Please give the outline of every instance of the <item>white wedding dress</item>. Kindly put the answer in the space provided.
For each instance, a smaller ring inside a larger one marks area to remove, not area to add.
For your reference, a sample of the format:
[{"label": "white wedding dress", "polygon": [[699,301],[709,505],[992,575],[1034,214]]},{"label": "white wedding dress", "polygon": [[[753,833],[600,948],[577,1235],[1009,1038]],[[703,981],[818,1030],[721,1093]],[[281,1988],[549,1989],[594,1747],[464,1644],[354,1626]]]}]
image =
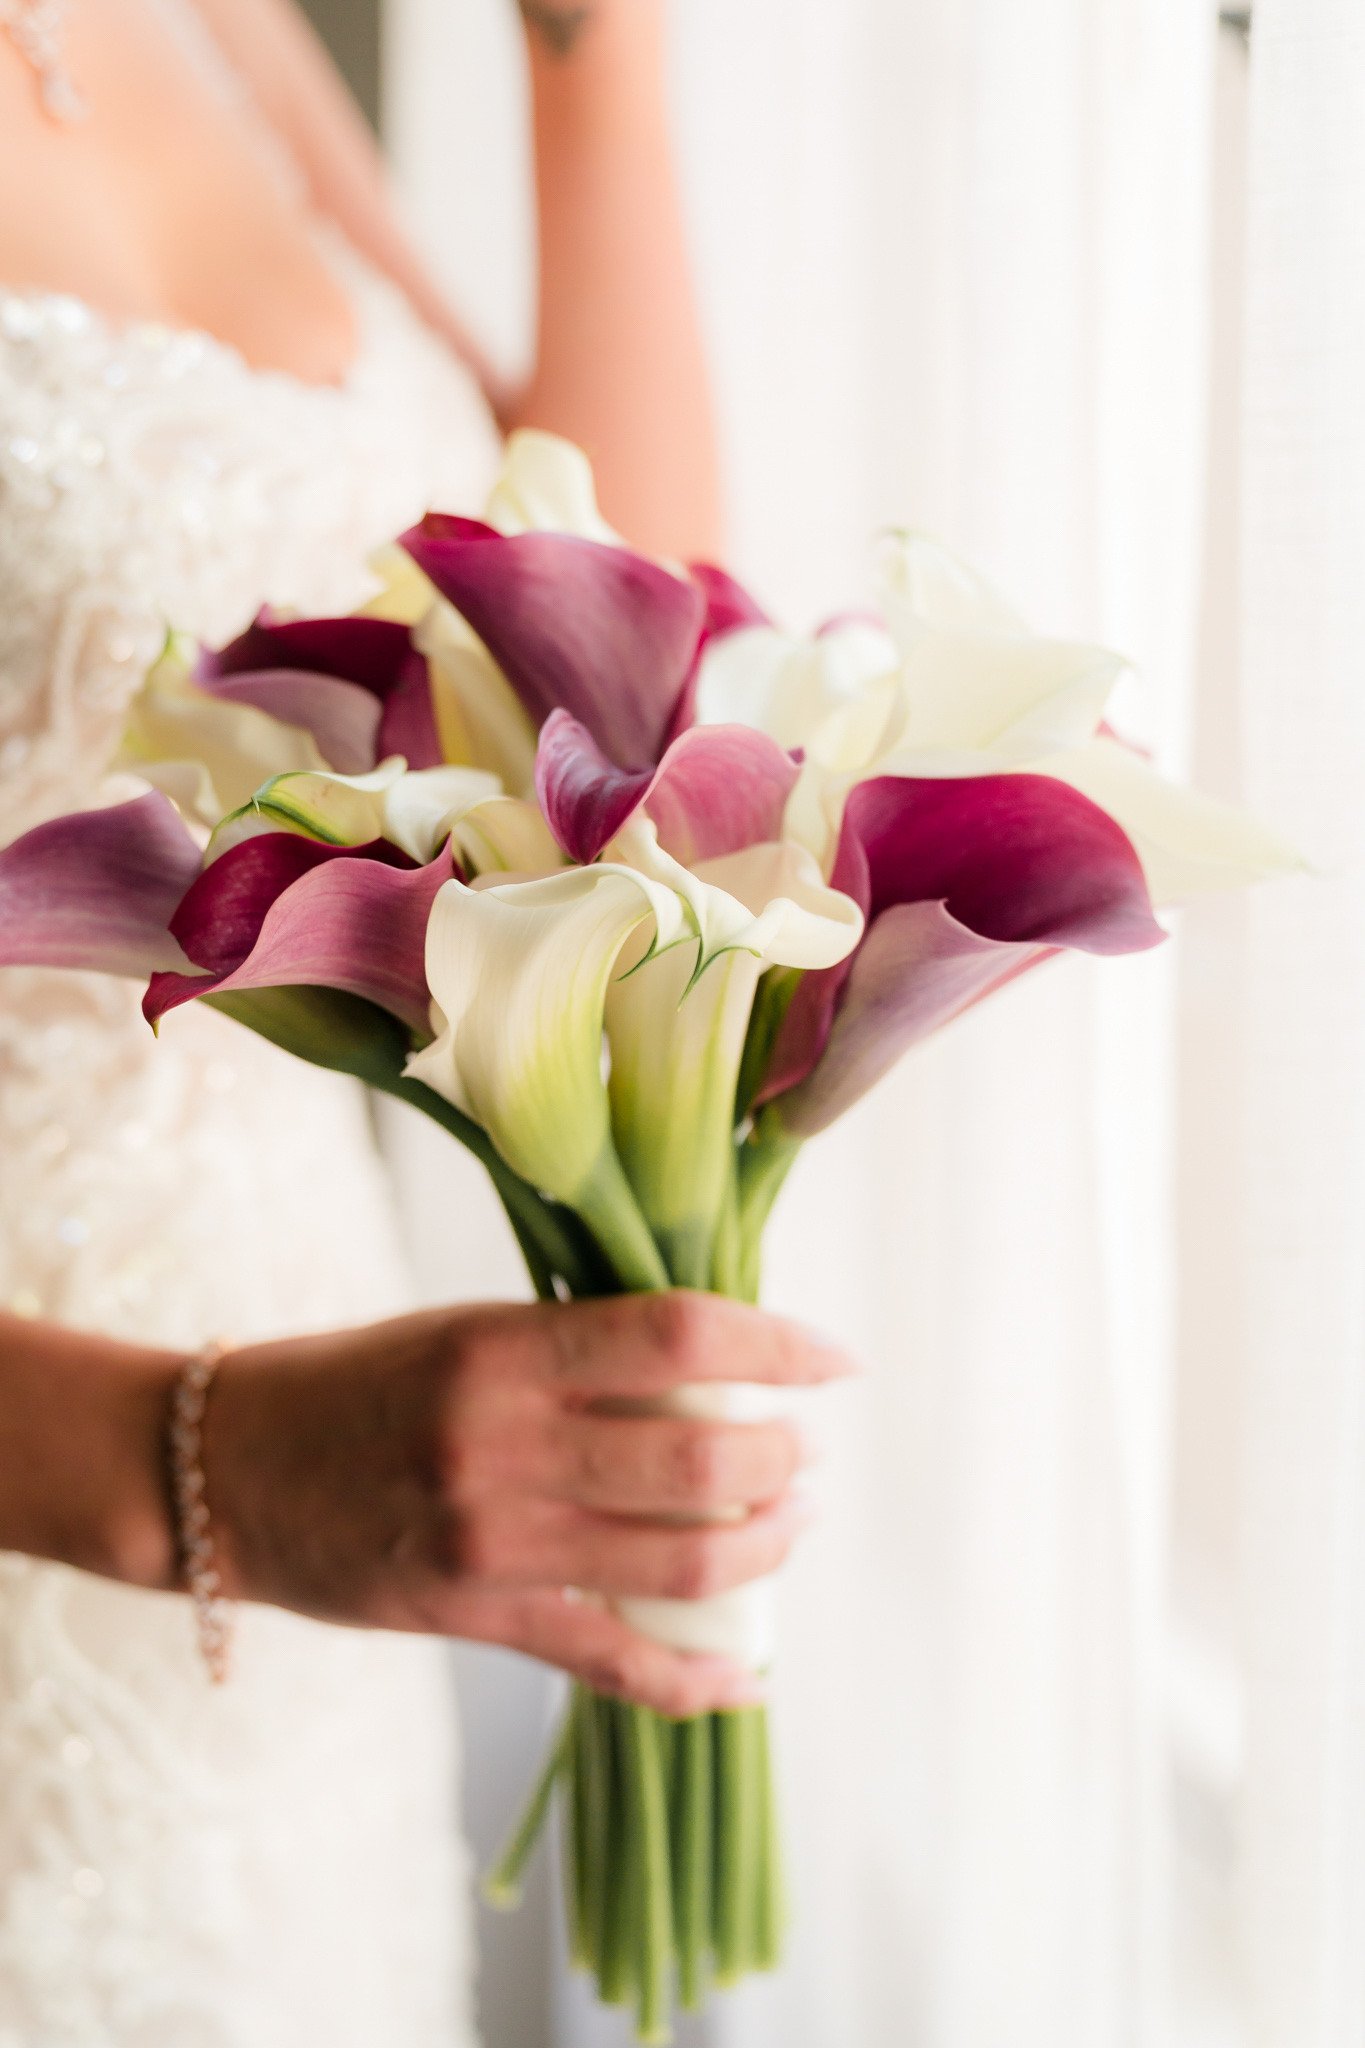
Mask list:
[{"label": "white wedding dress", "polygon": [[[264,1607],[242,1613],[232,1683],[212,1690],[198,1661],[188,1604],[17,1557],[0,1557],[0,2048],[466,2048],[473,2041],[466,1866],[459,1836],[449,1655],[440,1643],[328,1628]],[[126,704],[169,621],[216,642],[235,633],[262,600],[325,612],[357,600],[367,551],[431,507],[476,506],[496,462],[496,439],[473,382],[387,283],[335,246],[355,296],[361,348],[345,386],[327,390],[252,369],[212,338],[140,326],[117,331],[71,298],[0,290],[0,837],[97,798]],[[25,1314],[173,1345],[361,1321],[402,1305],[405,1285],[389,1197],[360,1094],[193,1006],[168,1018],[158,1043],[140,1019],[137,988],[91,977],[12,969],[0,975],[0,1302]]]}]

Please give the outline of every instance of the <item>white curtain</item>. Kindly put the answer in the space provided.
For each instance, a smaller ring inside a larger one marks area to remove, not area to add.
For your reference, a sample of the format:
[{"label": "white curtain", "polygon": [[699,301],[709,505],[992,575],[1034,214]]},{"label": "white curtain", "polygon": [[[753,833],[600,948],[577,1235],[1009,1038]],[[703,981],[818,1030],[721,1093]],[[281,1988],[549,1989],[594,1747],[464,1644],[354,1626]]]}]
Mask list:
[{"label": "white curtain", "polygon": [[1237,1873],[1242,1968],[1257,2047],[1334,2048],[1365,2041],[1365,802],[1365,375],[1365,17],[1355,0],[1264,0],[1256,21],[1247,297],[1243,756],[1248,796],[1282,816],[1321,869],[1311,885],[1267,895],[1250,908],[1244,987],[1245,1283],[1248,1292],[1240,1640],[1246,1678],[1246,1769],[1237,1822],[1244,1851]]},{"label": "white curtain", "polygon": [[[1260,0],[1245,419],[1240,394],[1244,51],[1225,36],[1215,91],[1216,11],[1195,0],[683,0],[674,17],[675,110],[733,484],[733,565],[795,622],[862,597],[871,535],[888,520],[929,526],[978,560],[1042,627],[1119,644],[1143,669],[1123,714],[1168,765],[1249,798],[1308,845],[1331,878],[1200,913],[1165,958],[1046,969],[918,1056],[802,1163],[773,1236],[767,1298],[840,1332],[868,1360],[866,1383],[825,1403],[824,1523],[788,1580],[779,1704],[797,1918],[789,1965],[724,2002],[681,2040],[747,2048],[1360,2048],[1365,2020],[1365,1519],[1360,1400],[1365,927],[1346,927],[1344,864],[1361,850],[1362,590],[1350,544],[1365,539],[1363,422],[1365,31],[1356,0]],[[504,353],[521,346],[530,286],[521,91],[506,0],[388,0],[388,130],[412,213],[458,299]],[[545,1887],[522,1920],[489,1929],[484,2018],[491,2048],[602,2048],[625,2039],[554,1960]],[[429,1133],[395,1131],[432,1293],[512,1287],[516,1269],[478,1184]],[[505,1661],[468,1660],[473,1819],[485,1836],[514,1801],[548,1710],[545,1687]],[[1239,564],[1245,575],[1245,662],[1237,664]]]}]

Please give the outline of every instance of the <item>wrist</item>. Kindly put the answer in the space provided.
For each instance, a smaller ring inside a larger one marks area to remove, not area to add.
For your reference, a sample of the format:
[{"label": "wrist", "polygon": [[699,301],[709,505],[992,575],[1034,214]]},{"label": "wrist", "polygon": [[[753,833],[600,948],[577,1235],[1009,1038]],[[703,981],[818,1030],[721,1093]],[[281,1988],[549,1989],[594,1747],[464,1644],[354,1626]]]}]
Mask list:
[{"label": "wrist", "polygon": [[160,1590],[173,1589],[179,1582],[178,1555],[167,1462],[167,1427],[172,1392],[183,1361],[176,1353],[133,1354],[98,1371],[89,1390],[85,1428],[78,1439],[79,1454],[90,1477],[86,1515],[77,1517],[61,1550],[67,1562],[131,1585]]}]

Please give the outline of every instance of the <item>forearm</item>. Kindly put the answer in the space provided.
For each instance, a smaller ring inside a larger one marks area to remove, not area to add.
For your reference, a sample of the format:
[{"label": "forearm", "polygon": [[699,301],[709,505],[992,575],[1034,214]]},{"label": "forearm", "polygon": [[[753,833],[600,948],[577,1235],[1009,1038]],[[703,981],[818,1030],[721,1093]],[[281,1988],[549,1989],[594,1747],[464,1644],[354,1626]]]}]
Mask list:
[{"label": "forearm", "polygon": [[137,1584],[164,1587],[176,1583],[176,1559],[165,1472],[165,1427],[171,1388],[180,1361],[174,1353],[119,1343],[49,1324],[0,1313],[0,1548],[55,1560]]},{"label": "forearm", "polygon": [[669,137],[664,88],[664,10],[661,0],[527,0],[540,240],[540,296],[534,371],[515,405],[516,420],[549,427],[581,443],[594,460],[604,511],[637,546],[686,556],[714,553],[719,542],[719,491],[711,404]]}]

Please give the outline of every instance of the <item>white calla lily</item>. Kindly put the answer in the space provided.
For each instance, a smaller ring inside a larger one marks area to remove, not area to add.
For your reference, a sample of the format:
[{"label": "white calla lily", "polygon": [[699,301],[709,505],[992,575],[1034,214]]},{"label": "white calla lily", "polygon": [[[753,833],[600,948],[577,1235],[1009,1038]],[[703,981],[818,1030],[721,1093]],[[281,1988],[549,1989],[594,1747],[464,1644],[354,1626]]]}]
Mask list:
[{"label": "white calla lily", "polygon": [[759,976],[768,968],[819,969],[833,966],[853,951],[862,933],[862,914],[850,898],[826,886],[811,855],[794,843],[755,846],[687,872],[659,850],[650,825],[623,832],[617,849],[659,879],[675,869],[697,942],[644,958],[610,985],[606,1006],[612,1121],[616,1144],[635,1194],[676,1279],[700,1288],[710,1285],[715,1236],[728,1192],[739,1072]]},{"label": "white calla lily", "polygon": [[171,798],[185,815],[210,828],[247,800],[268,778],[286,771],[325,770],[325,762],[311,733],[278,720],[259,708],[218,697],[198,687],[191,677],[198,646],[180,636],[171,636],[131,704],[113,769],[132,771]]},{"label": "white calla lily", "polygon": [[563,532],[617,547],[621,538],[603,518],[597,504],[591,464],[581,449],[563,438],[541,430],[524,428],[513,432],[507,441],[501,473],[485,505],[485,521],[507,535],[536,531]]},{"label": "white calla lily", "polygon": [[1154,901],[1171,903],[1204,889],[1236,886],[1300,865],[1291,848],[1239,812],[1163,781],[1137,756],[1101,731],[1104,706],[1127,665],[1119,655],[1098,646],[1034,636],[983,579],[941,545],[920,534],[889,535],[883,545],[881,604],[887,631],[844,623],[801,643],[764,627],[737,631],[707,653],[697,698],[706,720],[751,723],[804,756],[787,808],[783,833],[811,851],[827,873],[833,862],[847,796],[856,783],[876,776],[961,777],[1018,772],[1054,775],[1089,796],[1129,834],[1142,860]]},{"label": "white calla lily", "polygon": [[532,1185],[578,1211],[631,1285],[665,1285],[666,1269],[640,1215],[613,1146],[602,1062],[603,1014],[608,986],[623,946],[638,926],[648,926],[646,945],[671,946],[690,934],[686,907],[674,891],[629,868],[605,865],[565,870],[542,880],[470,887],[452,881],[436,897],[428,928],[426,955],[436,1037],[409,1061],[408,1072],[483,1126],[507,1163]]},{"label": "white calla lily", "polygon": [[452,606],[436,598],[413,629],[414,643],[428,661],[434,711],[442,750],[448,760],[478,764],[496,774],[507,791],[519,796],[528,794],[533,786],[537,736],[535,726],[492,656]]},{"label": "white calla lily", "polygon": [[211,838],[207,858],[211,861],[242,840],[267,831],[296,831],[327,844],[356,847],[381,838],[400,848],[421,866],[430,861],[464,818],[503,794],[497,777],[483,770],[452,766],[409,772],[403,759],[396,755],[362,776],[344,776],[325,771],[283,774],[264,784],[243,807],[223,820]]},{"label": "white calla lily", "polygon": [[1131,750],[1102,736],[1084,748],[1052,756],[1039,766],[1048,774],[1069,783],[1119,822],[1137,850],[1154,902],[1176,904],[1200,894],[1234,888],[1308,867],[1291,843],[1262,824],[1251,812],[1165,780]]},{"label": "white calla lily", "polygon": [[561,870],[566,865],[564,855],[535,803],[500,794],[477,803],[453,821],[453,842],[461,865],[468,876],[537,879]]},{"label": "white calla lily", "polygon": [[358,615],[375,618],[412,627],[422,619],[436,600],[436,594],[429,580],[407,553],[395,544],[387,543],[370,556],[368,567],[381,586],[376,595],[358,609]]}]

